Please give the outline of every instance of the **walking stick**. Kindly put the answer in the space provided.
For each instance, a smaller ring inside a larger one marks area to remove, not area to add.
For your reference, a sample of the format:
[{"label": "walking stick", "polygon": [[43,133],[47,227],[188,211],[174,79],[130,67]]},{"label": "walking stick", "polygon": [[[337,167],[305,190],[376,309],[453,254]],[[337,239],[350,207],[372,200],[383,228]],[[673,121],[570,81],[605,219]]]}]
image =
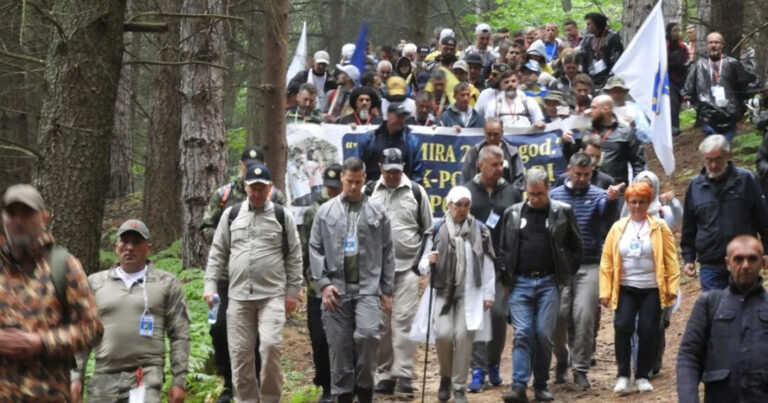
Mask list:
[{"label": "walking stick", "polygon": [[430,281],[428,285],[429,289],[428,313],[428,317],[426,338],[426,342],[423,373],[422,382],[422,390],[421,403],[425,403],[426,377],[427,367],[428,363],[429,341],[431,324],[432,320],[432,314],[431,314],[433,298],[432,276],[433,276],[436,264],[430,264],[431,269],[430,272]]}]

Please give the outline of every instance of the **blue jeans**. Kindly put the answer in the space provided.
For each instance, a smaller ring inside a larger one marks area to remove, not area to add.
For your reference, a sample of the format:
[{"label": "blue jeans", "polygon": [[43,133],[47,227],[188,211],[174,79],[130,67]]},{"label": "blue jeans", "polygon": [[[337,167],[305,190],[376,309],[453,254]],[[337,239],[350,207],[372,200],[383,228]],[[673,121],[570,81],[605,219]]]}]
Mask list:
[{"label": "blue jeans", "polygon": [[713,134],[720,134],[726,137],[730,143],[735,135],[737,125],[734,123],[733,127],[722,133],[717,131],[708,124],[702,124],[702,129],[706,137]]},{"label": "blue jeans", "polygon": [[701,266],[699,273],[702,291],[706,291],[715,289],[719,289],[721,290],[727,288],[729,284],[729,272],[727,269],[713,268],[714,267]]},{"label": "blue jeans", "polygon": [[552,356],[553,336],[556,324],[559,305],[559,291],[552,275],[536,279],[519,276],[515,277],[509,300],[511,321],[515,334],[512,354],[513,364],[513,387],[525,387],[530,379],[532,370],[534,377],[534,387],[538,389],[546,388]]}]

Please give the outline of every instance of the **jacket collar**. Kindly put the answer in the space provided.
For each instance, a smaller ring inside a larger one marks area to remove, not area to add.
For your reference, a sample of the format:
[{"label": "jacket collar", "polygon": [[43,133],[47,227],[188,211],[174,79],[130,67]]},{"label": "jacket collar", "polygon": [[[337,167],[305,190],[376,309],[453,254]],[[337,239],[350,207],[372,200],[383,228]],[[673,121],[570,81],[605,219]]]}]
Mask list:
[{"label": "jacket collar", "polygon": [[732,276],[729,276],[729,289],[732,294],[742,295],[747,298],[755,295],[764,293],[766,291],[763,285],[764,279],[760,276],[758,276],[757,281],[747,290],[742,292],[736,285],[734,281]]},{"label": "jacket collar", "polygon": [[[410,189],[412,188],[412,183],[410,179],[404,173],[401,177],[401,181],[395,189],[399,189],[403,187]],[[384,181],[383,176],[379,178],[375,184],[374,191],[379,189],[383,187],[386,188],[387,186]]]}]

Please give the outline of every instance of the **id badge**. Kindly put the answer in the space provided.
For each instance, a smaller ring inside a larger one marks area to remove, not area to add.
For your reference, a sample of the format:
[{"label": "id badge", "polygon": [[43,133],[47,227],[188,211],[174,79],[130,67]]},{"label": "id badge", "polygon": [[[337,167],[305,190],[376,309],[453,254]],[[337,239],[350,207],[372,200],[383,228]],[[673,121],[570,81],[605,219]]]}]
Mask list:
[{"label": "id badge", "polygon": [[485,224],[491,229],[495,229],[499,221],[500,217],[499,215],[492,211],[488,217]]},{"label": "id badge", "polygon": [[713,97],[714,97],[716,105],[720,107],[727,105],[727,100],[725,90],[723,86],[719,85],[714,85],[711,89]]},{"label": "id badge", "polygon": [[628,257],[639,257],[641,253],[641,244],[640,240],[634,239],[629,242],[629,250]]},{"label": "id badge", "polygon": [[152,337],[154,328],[154,320],[153,316],[149,315],[143,315],[140,317],[139,328],[139,335],[145,337]]},{"label": "id badge", "polygon": [[344,249],[345,253],[349,254],[353,254],[357,252],[357,247],[356,238],[353,236],[346,236],[344,242]]},{"label": "id badge", "polygon": [[146,387],[143,385],[129,390],[129,403],[145,403],[145,397]]},{"label": "id badge", "polygon": [[592,70],[593,68],[594,74],[598,74],[606,70],[606,66],[605,62],[601,59],[598,59],[593,61]]}]

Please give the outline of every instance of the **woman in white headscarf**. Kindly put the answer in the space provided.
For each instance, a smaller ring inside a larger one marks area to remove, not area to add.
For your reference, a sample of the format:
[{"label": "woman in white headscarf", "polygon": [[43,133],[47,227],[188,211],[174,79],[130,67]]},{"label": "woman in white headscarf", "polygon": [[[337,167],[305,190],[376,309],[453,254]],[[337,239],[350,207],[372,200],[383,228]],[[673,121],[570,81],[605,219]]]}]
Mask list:
[{"label": "woman in white headscarf", "polygon": [[[634,183],[644,182],[653,188],[653,199],[648,208],[648,214],[657,218],[663,219],[667,224],[670,229],[674,229],[680,225],[682,221],[683,206],[680,201],[672,195],[665,194],[665,195],[660,194],[660,182],[658,176],[649,170],[639,172],[631,182]],[[622,209],[621,217],[628,217],[628,211],[625,203]]]},{"label": "woman in white headscarf", "polygon": [[[453,389],[455,402],[466,402],[465,390],[469,369],[472,346],[477,334],[487,340],[490,333],[488,310],[493,304],[495,291],[494,254],[490,233],[487,227],[470,214],[471,194],[467,188],[460,186],[451,189],[446,199],[448,209],[443,220],[436,223],[428,235],[419,268],[422,274],[431,273],[430,282],[432,290],[426,291],[410,336],[415,337],[426,328],[427,319],[432,320],[440,370],[441,381],[438,396],[439,401],[449,401]],[[435,295],[431,313],[425,312],[430,295]]]}]

